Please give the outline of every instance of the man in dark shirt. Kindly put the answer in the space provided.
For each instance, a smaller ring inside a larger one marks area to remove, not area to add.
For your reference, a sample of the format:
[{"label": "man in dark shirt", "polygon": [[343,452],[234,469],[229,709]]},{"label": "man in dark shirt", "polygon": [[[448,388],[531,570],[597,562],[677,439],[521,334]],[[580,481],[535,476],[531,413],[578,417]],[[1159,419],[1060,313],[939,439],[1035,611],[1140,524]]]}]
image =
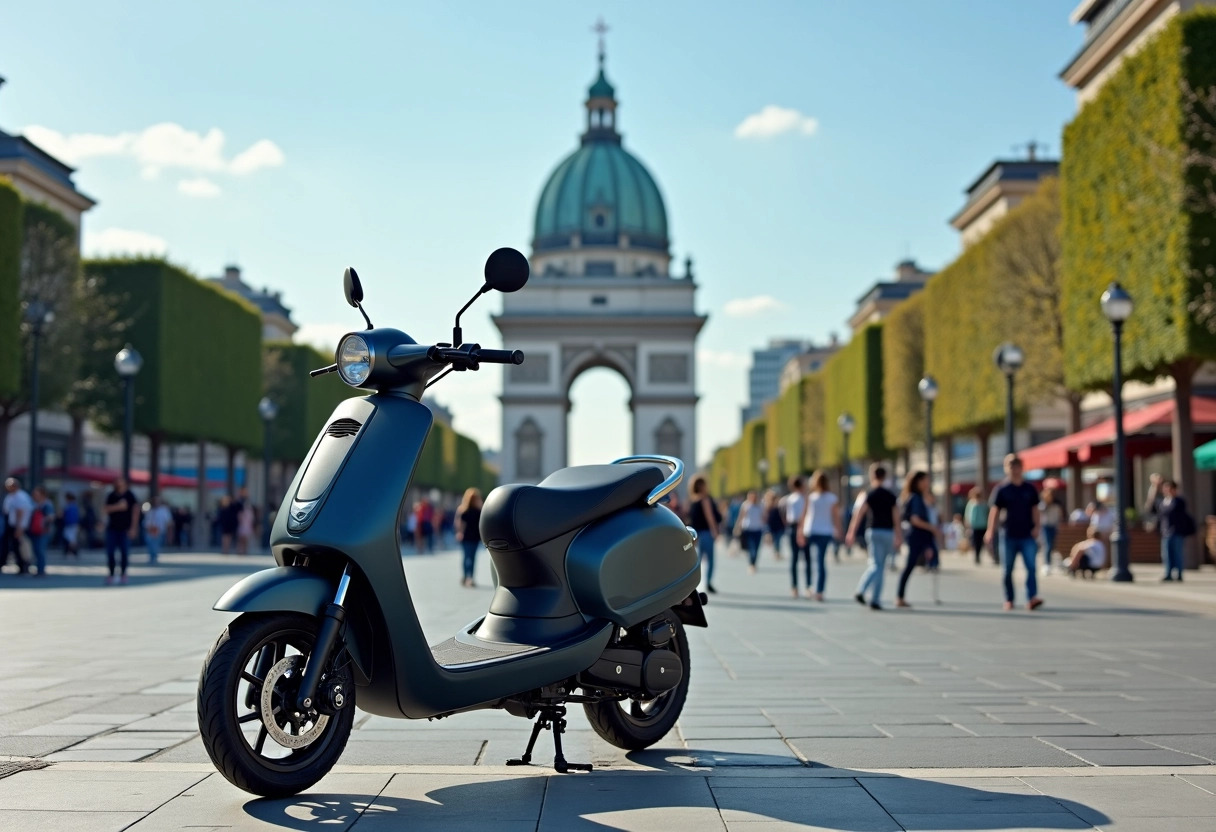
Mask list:
[{"label": "man in dark shirt", "polygon": [[1004,610],[1013,610],[1015,597],[1012,574],[1017,555],[1021,554],[1026,570],[1027,609],[1034,610],[1044,603],[1037,595],[1037,580],[1035,563],[1038,546],[1037,541],[1039,531],[1038,492],[1033,486],[1023,480],[1023,464],[1015,454],[1005,456],[1004,467],[1007,477],[995,487],[991,495],[989,521],[985,539],[990,546],[1002,512],[1001,527],[1004,533],[1005,543],[1002,559],[1005,599]]},{"label": "man in dark shirt", "polygon": [[1161,581],[1182,581],[1185,562],[1185,539],[1195,533],[1194,520],[1188,513],[1185,499],[1178,492],[1177,483],[1171,479],[1164,479],[1158,474],[1151,474],[1150,479],[1150,490],[1145,508],[1147,514],[1155,518],[1162,541],[1162,560],[1165,571]]},{"label": "man in dark shirt", "polygon": [[868,515],[869,523],[866,535],[869,564],[859,583],[855,597],[858,603],[865,605],[865,591],[872,587],[870,607],[879,611],[886,560],[901,545],[899,524],[895,523],[896,495],[884,485],[887,473],[885,467],[875,464],[870,468],[871,488],[867,493],[861,506],[854,514],[846,538],[846,545],[852,546],[858,529]]},{"label": "man in dark shirt", "polygon": [[107,524],[105,534],[105,544],[109,574],[105,582],[107,586],[114,584],[116,567],[115,554],[117,549],[121,554],[121,570],[117,581],[126,585],[130,548],[130,541],[136,538],[139,520],[138,501],[134,494],[130,491],[126,480],[120,476],[115,480],[113,490],[106,496],[104,510],[107,517]]}]

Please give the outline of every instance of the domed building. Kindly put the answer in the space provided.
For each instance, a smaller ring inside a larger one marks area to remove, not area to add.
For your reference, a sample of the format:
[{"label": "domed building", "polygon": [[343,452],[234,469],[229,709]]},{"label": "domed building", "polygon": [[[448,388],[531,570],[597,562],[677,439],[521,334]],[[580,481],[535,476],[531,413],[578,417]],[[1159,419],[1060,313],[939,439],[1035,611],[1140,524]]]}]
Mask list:
[{"label": "domed building", "polygon": [[631,390],[633,452],[680,456],[691,470],[695,461],[695,340],[707,317],[696,313],[691,257],[685,260],[683,276],[672,275],[668,218],[663,198],[654,177],[640,160],[625,149],[619,127],[617,92],[606,76],[601,47],[598,73],[585,98],[585,128],[577,148],[557,164],[542,187],[534,216],[530,282],[522,292],[503,296],[503,313],[493,318],[507,349],[523,349],[528,357],[524,365],[508,367],[504,377],[502,477],[504,481],[536,481],[566,464],[569,390],[577,376],[594,367],[609,367],[625,378]]}]

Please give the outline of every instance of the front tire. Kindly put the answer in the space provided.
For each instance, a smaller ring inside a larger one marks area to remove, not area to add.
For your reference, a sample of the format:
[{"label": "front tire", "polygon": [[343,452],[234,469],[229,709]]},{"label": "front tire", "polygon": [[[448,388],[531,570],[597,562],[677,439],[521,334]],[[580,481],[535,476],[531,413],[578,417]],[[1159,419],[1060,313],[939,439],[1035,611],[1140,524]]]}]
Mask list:
[{"label": "front tire", "polygon": [[607,742],[616,747],[627,750],[642,750],[655,744],[674,728],[686,700],[690,679],[689,647],[683,625],[674,614],[667,614],[675,629],[675,635],[668,647],[680,657],[684,674],[676,687],[650,699],[632,698],[621,701],[605,701],[584,704],[585,715],[594,731]]},{"label": "front tire", "polygon": [[292,712],[301,668],[311,653],[319,624],[315,617],[286,613],[245,613],[230,623],[219,637],[204,662],[198,690],[198,715],[202,741],[214,765],[234,786],[263,797],[290,797],[312,786],[329,772],[345,748],[354,720],[354,688],[347,678],[345,707],[328,716],[314,712],[297,715]]}]

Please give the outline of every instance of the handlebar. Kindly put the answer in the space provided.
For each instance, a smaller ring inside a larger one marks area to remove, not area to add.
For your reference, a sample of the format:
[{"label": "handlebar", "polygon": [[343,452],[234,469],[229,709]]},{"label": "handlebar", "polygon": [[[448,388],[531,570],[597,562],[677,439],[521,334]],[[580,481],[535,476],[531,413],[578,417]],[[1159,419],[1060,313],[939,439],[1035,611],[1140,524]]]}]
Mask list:
[{"label": "handlebar", "polygon": [[521,365],[525,359],[524,353],[519,350],[482,349],[479,344],[466,344],[460,347],[454,347],[439,345],[429,348],[427,354],[432,361],[449,365],[458,370],[477,370],[480,363],[508,364]]},{"label": "handlebar", "polygon": [[480,360],[489,363],[521,365],[525,359],[524,353],[520,350],[498,350],[491,349],[487,350],[480,350],[478,356]]}]

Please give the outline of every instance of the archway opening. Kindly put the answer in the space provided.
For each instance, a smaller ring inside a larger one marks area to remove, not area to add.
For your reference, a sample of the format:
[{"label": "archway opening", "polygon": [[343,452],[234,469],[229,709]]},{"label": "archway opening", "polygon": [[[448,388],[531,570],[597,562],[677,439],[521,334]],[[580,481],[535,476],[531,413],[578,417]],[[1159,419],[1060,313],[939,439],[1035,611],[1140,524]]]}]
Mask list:
[{"label": "archway opening", "polygon": [[633,417],[630,407],[631,391],[627,380],[617,371],[604,367],[594,367],[580,374],[571,385],[569,395],[571,405],[567,420],[567,459],[569,465],[604,464],[633,453]]}]

